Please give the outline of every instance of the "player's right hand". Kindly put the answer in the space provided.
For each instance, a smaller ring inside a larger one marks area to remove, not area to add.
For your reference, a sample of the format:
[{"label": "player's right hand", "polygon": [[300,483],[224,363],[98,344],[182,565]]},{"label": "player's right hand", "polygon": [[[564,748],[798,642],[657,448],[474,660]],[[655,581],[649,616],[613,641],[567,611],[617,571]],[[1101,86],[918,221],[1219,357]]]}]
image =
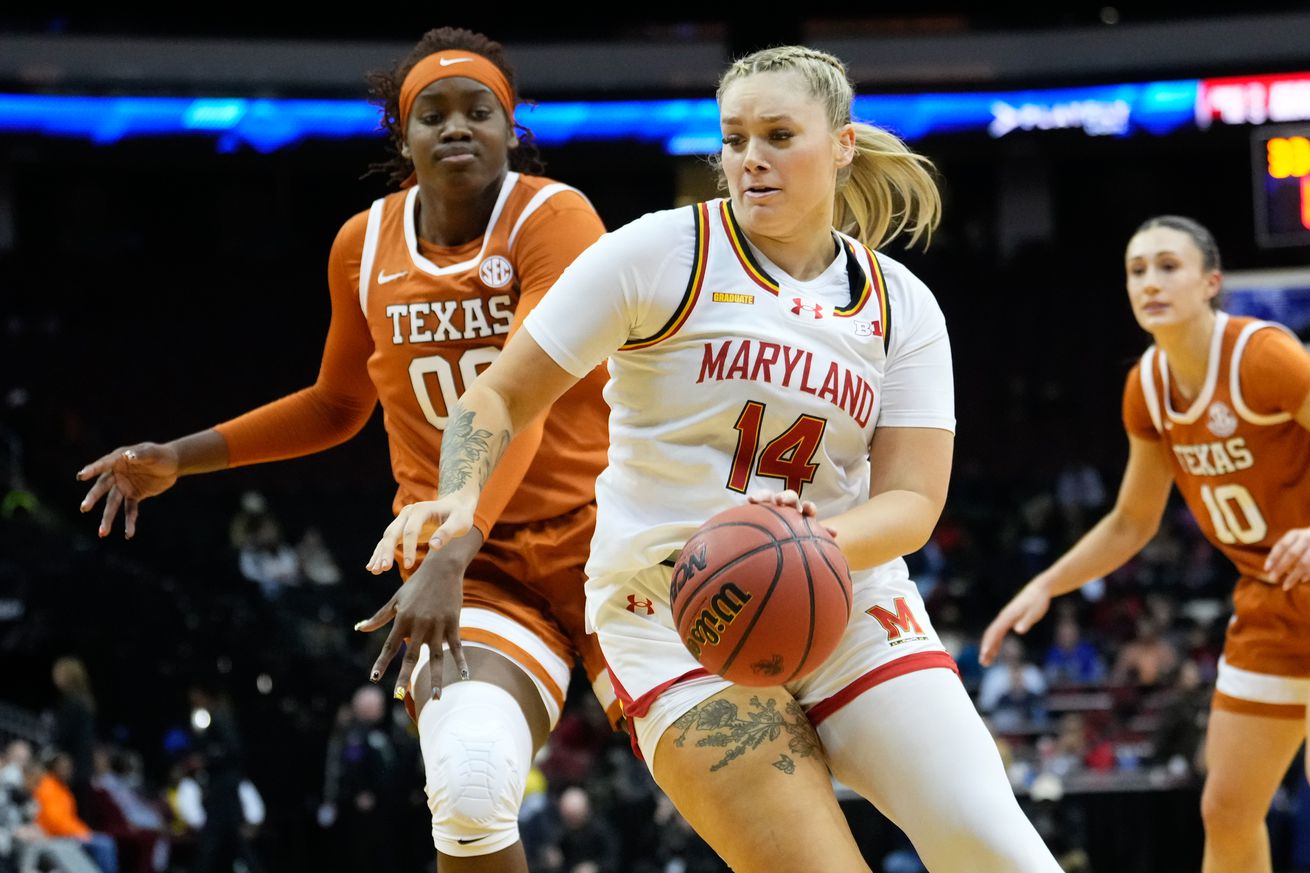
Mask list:
[{"label": "player's right hand", "polygon": [[105,496],[105,504],[98,531],[99,537],[107,536],[111,531],[113,522],[121,507],[125,510],[125,537],[131,539],[135,533],[140,501],[166,491],[177,482],[179,470],[179,458],[176,450],[168,445],[147,442],[118,448],[81,469],[76,476],[81,481],[96,479],[80,505],[81,512],[89,512],[101,498]]},{"label": "player's right hand", "polygon": [[395,697],[400,700],[411,686],[411,680],[423,643],[429,647],[430,699],[440,698],[443,672],[443,648],[448,648],[462,679],[468,679],[470,674],[460,639],[460,615],[463,602],[463,576],[482,544],[483,538],[479,530],[471,529],[468,535],[460,538],[438,553],[428,554],[412,575],[377,613],[354,626],[357,631],[372,632],[393,621],[391,630],[375,663],[369,680],[375,682],[379,680],[404,643],[408,644],[395,688]]},{"label": "player's right hand", "polygon": [[[767,490],[758,490],[748,495],[747,501],[751,504],[773,505],[794,508],[804,516],[817,519],[818,510],[817,504],[811,501],[802,501],[797,491],[790,489],[779,492],[774,492]],[[825,525],[824,530],[835,539],[837,535],[837,531]]]},{"label": "player's right hand", "polygon": [[476,495],[471,506],[464,496],[465,492],[461,491],[451,496],[404,506],[386,529],[365,568],[376,576],[392,568],[397,543],[402,544],[402,557],[405,568],[412,568],[416,559],[418,539],[425,525],[434,520],[440,520],[441,524],[429,539],[430,547],[435,550],[465,535],[473,525]]},{"label": "player's right hand", "polygon": [[1052,598],[1045,586],[1035,580],[1026,585],[1000,612],[984,632],[980,646],[979,661],[984,666],[990,666],[999,652],[1005,636],[1011,629],[1022,636],[1047,613]]}]

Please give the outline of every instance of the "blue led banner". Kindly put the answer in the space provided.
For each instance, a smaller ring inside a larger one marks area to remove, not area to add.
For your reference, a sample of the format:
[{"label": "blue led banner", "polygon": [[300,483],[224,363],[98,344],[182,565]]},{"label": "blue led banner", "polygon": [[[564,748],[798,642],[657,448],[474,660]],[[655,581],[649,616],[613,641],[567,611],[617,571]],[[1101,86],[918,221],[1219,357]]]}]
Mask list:
[{"label": "blue led banner", "polygon": [[[308,139],[378,136],[378,108],[361,101],[222,98],[118,97],[0,94],[0,132],[83,138],[106,145],[129,137],[196,134],[215,136],[222,152],[245,146],[266,153]],[[857,118],[889,128],[910,141],[933,135],[969,133],[1003,137],[1056,129],[1078,130],[1093,136],[1162,135],[1197,125],[1200,79],[1073,88],[859,96],[854,104]],[[579,141],[636,140],[655,144],[671,154],[705,154],[719,150],[718,112],[713,99],[551,102],[519,108],[519,119],[533,129],[542,145],[556,146]]]}]

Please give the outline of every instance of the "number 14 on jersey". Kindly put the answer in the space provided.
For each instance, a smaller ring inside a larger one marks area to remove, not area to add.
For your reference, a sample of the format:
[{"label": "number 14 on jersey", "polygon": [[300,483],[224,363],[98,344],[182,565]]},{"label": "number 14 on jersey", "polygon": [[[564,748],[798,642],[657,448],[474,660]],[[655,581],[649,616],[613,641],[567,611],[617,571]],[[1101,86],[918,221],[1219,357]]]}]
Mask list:
[{"label": "number 14 on jersey", "polygon": [[826,419],[802,414],[786,429],[761,447],[763,420],[767,405],[757,401],[747,401],[736,421],[737,442],[727,483],[728,489],[745,494],[752,475],[783,480],[786,489],[801,493],[805,484],[814,480],[819,465],[814,460],[827,425]]}]

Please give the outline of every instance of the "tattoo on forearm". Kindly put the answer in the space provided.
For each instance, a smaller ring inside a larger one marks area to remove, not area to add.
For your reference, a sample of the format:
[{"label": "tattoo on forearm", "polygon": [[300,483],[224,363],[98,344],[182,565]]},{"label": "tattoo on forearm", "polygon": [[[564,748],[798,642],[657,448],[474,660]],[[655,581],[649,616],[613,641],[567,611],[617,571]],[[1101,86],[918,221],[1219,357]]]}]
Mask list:
[{"label": "tattoo on forearm", "polygon": [[[742,717],[736,704],[724,699],[713,700],[695,707],[675,721],[672,727],[682,732],[674,741],[676,747],[683,747],[691,730],[705,733],[694,742],[697,747],[721,747],[726,749],[725,755],[708,769],[717,771],[745,753],[777,739],[785,732],[789,736],[788,751],[797,758],[820,754],[820,743],[817,735],[798,703],[788,699],[782,712],[777,709],[777,702],[771,698],[762,703],[757,695],[750,702],[753,711]],[[796,767],[794,758],[781,752],[773,766],[785,774],[794,774]]]},{"label": "tattoo on forearm", "polygon": [[476,475],[479,488],[485,484],[510,439],[510,435],[507,430],[495,435],[484,429],[473,429],[474,413],[457,403],[451,408],[448,418],[448,423],[443,435],[440,456],[439,495],[446,496],[461,489]]}]

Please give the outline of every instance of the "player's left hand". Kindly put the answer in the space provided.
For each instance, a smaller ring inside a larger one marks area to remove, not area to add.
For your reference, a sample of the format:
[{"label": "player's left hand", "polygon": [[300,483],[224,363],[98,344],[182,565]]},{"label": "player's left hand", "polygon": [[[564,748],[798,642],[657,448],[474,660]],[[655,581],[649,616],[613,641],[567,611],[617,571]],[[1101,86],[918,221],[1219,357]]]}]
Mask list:
[{"label": "player's left hand", "polygon": [[1310,527],[1290,530],[1284,534],[1273,547],[1264,565],[1265,571],[1275,583],[1281,583],[1284,590],[1289,590],[1296,585],[1310,583]]},{"label": "player's left hand", "polygon": [[444,647],[448,646],[462,679],[469,679],[469,672],[459,636],[464,574],[483,542],[482,533],[473,527],[467,534],[453,541],[442,551],[429,553],[408,581],[401,586],[384,606],[370,618],[356,624],[355,630],[372,632],[395,620],[370,675],[370,681],[378,682],[404,642],[409,642],[402,662],[394,694],[395,699],[404,699],[423,643],[429,647],[429,699],[440,698],[443,672]]},{"label": "player's left hand", "polygon": [[[802,501],[796,491],[789,489],[781,492],[773,492],[762,490],[753,492],[747,496],[748,503],[755,504],[767,504],[794,508],[804,516],[817,519],[817,505],[811,501]],[[835,538],[837,534],[835,530],[824,525],[825,529],[829,535]]]},{"label": "player's left hand", "polygon": [[439,526],[429,539],[429,545],[433,551],[439,550],[467,535],[473,527],[477,495],[469,503],[466,489],[454,495],[404,506],[386,529],[365,568],[375,575],[383,573],[393,565],[397,545],[401,545],[404,568],[411,568],[416,561],[418,538],[429,521],[439,521]]}]

